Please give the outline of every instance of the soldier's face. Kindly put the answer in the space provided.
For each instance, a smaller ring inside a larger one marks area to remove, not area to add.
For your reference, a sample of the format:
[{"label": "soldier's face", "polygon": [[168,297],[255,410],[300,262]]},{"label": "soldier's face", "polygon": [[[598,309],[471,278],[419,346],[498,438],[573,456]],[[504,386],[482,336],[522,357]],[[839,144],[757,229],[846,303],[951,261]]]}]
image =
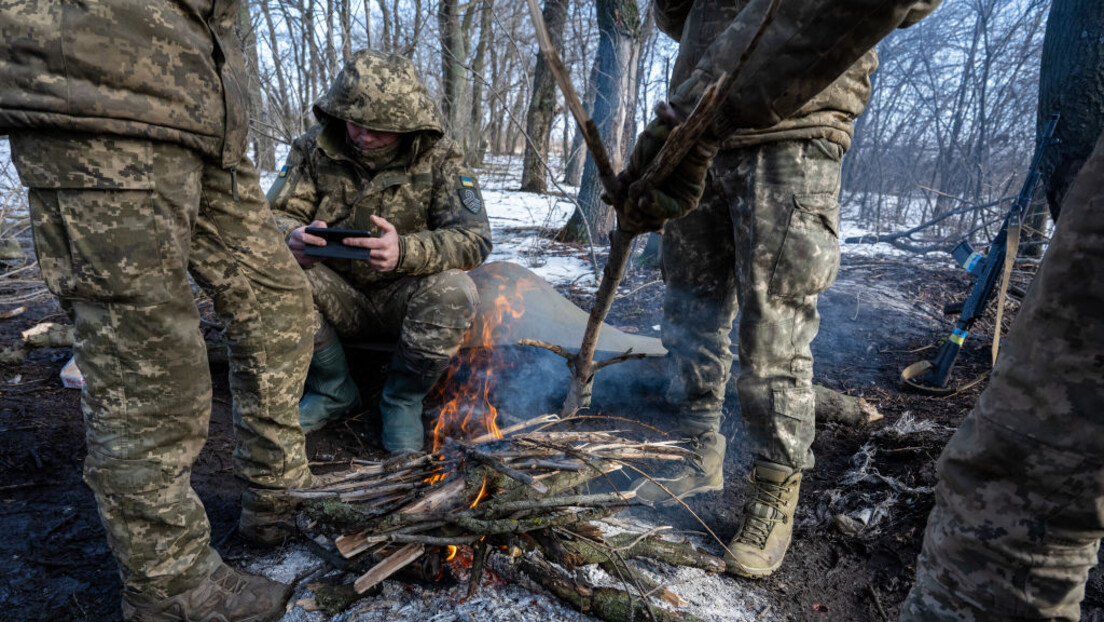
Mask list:
[{"label": "soldier's face", "polygon": [[378,149],[393,144],[399,137],[400,133],[374,131],[357,125],[350,122],[346,122],[347,131],[350,138],[354,145],[359,149],[363,151],[368,151]]}]

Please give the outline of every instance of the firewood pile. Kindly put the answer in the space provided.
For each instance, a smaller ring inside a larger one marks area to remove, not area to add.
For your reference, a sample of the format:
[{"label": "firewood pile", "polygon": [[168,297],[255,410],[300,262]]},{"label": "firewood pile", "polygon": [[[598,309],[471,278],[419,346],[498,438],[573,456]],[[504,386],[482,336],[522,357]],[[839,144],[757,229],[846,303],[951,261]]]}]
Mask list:
[{"label": "firewood pile", "polygon": [[[305,501],[300,526],[312,536],[314,546],[343,568],[360,575],[352,585],[312,585],[318,606],[336,613],[371,592],[390,576],[433,579],[455,555],[469,560],[468,597],[480,589],[488,556],[505,557],[518,576],[547,590],[579,610],[606,620],[694,620],[693,616],[667,608],[686,606],[678,596],[638,571],[628,560],[640,557],[715,573],[724,571],[724,561],[688,544],[661,539],[656,533],[622,533],[606,538],[597,522],[628,507],[645,504],[630,491],[621,493],[605,481],[618,470],[632,478],[649,473],[658,463],[688,459],[694,454],[672,442],[629,439],[619,431],[567,431],[558,416],[548,415],[464,441],[445,439],[434,453],[401,455],[384,462],[356,461],[349,470],[320,477],[315,487],[292,493]],[[593,563],[618,580],[620,587],[591,585],[577,569]],[[587,492],[588,484],[593,483],[613,492]]]}]

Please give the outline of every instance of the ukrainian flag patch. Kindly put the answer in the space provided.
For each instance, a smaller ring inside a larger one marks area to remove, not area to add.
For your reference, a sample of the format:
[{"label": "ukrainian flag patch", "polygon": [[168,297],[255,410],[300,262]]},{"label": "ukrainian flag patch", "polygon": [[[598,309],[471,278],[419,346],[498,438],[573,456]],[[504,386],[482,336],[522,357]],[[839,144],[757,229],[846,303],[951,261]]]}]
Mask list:
[{"label": "ukrainian flag patch", "polygon": [[475,183],[474,179],[464,176],[460,176],[461,187],[475,187]]},{"label": "ukrainian flag patch", "polygon": [[289,170],[287,165],[284,165],[281,169],[279,173],[279,177],[283,178],[287,176]]}]

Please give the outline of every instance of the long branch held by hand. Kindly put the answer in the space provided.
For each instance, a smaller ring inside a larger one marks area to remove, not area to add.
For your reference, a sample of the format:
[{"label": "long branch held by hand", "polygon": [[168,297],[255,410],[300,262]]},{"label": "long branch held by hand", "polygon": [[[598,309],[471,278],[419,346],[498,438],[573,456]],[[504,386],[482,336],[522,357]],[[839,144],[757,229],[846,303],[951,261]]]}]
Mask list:
[{"label": "long branch held by hand", "polygon": [[738,62],[731,72],[724,73],[706,87],[694,108],[685,121],[675,127],[657,155],[648,165],[639,179],[633,183],[629,190],[632,197],[637,198],[666,178],[682,160],[721,113],[723,104],[735,82],[753,52],[757,47],[767,27],[771,23],[782,0],[772,0],[765,11],[755,34],[748,42],[741,54]]},{"label": "long branch held by hand", "polygon": [[[602,367],[594,365],[593,356],[596,350],[599,333],[614,299],[614,295],[622,279],[635,234],[618,229],[611,233],[610,251],[579,352],[567,360],[572,372],[572,382],[560,412],[561,416],[570,416],[590,404],[594,374]],[[633,184],[632,192],[638,196],[667,176],[712,123],[735,80],[758,43],[782,0],[772,0],[764,14],[756,33],[749,41],[733,71],[708,86],[694,110],[683,123],[676,127],[640,180]],[[616,209],[620,214],[624,197],[593,120],[587,116],[581,102],[570,81],[568,73],[552,43],[536,0],[527,0],[540,48],[556,82],[564,93],[566,103],[576,120],[598,169],[601,180]]]}]

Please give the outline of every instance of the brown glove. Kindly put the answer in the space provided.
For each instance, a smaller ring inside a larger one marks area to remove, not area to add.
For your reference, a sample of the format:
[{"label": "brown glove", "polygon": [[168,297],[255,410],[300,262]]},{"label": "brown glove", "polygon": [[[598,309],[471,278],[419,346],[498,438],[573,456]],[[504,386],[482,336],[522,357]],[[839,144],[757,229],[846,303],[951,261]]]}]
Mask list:
[{"label": "brown glove", "polygon": [[630,192],[632,185],[639,179],[666,142],[672,130],[681,120],[680,115],[672,108],[662,104],[656,108],[657,117],[651,121],[638,138],[627,167],[618,177],[624,194],[614,205],[620,205],[618,212],[620,228],[626,232],[637,233],[660,230],[667,220],[681,217],[696,207],[704,191],[705,177],[719,146],[719,141],[709,136],[702,136],[668,177],[653,187],[640,189]]}]

